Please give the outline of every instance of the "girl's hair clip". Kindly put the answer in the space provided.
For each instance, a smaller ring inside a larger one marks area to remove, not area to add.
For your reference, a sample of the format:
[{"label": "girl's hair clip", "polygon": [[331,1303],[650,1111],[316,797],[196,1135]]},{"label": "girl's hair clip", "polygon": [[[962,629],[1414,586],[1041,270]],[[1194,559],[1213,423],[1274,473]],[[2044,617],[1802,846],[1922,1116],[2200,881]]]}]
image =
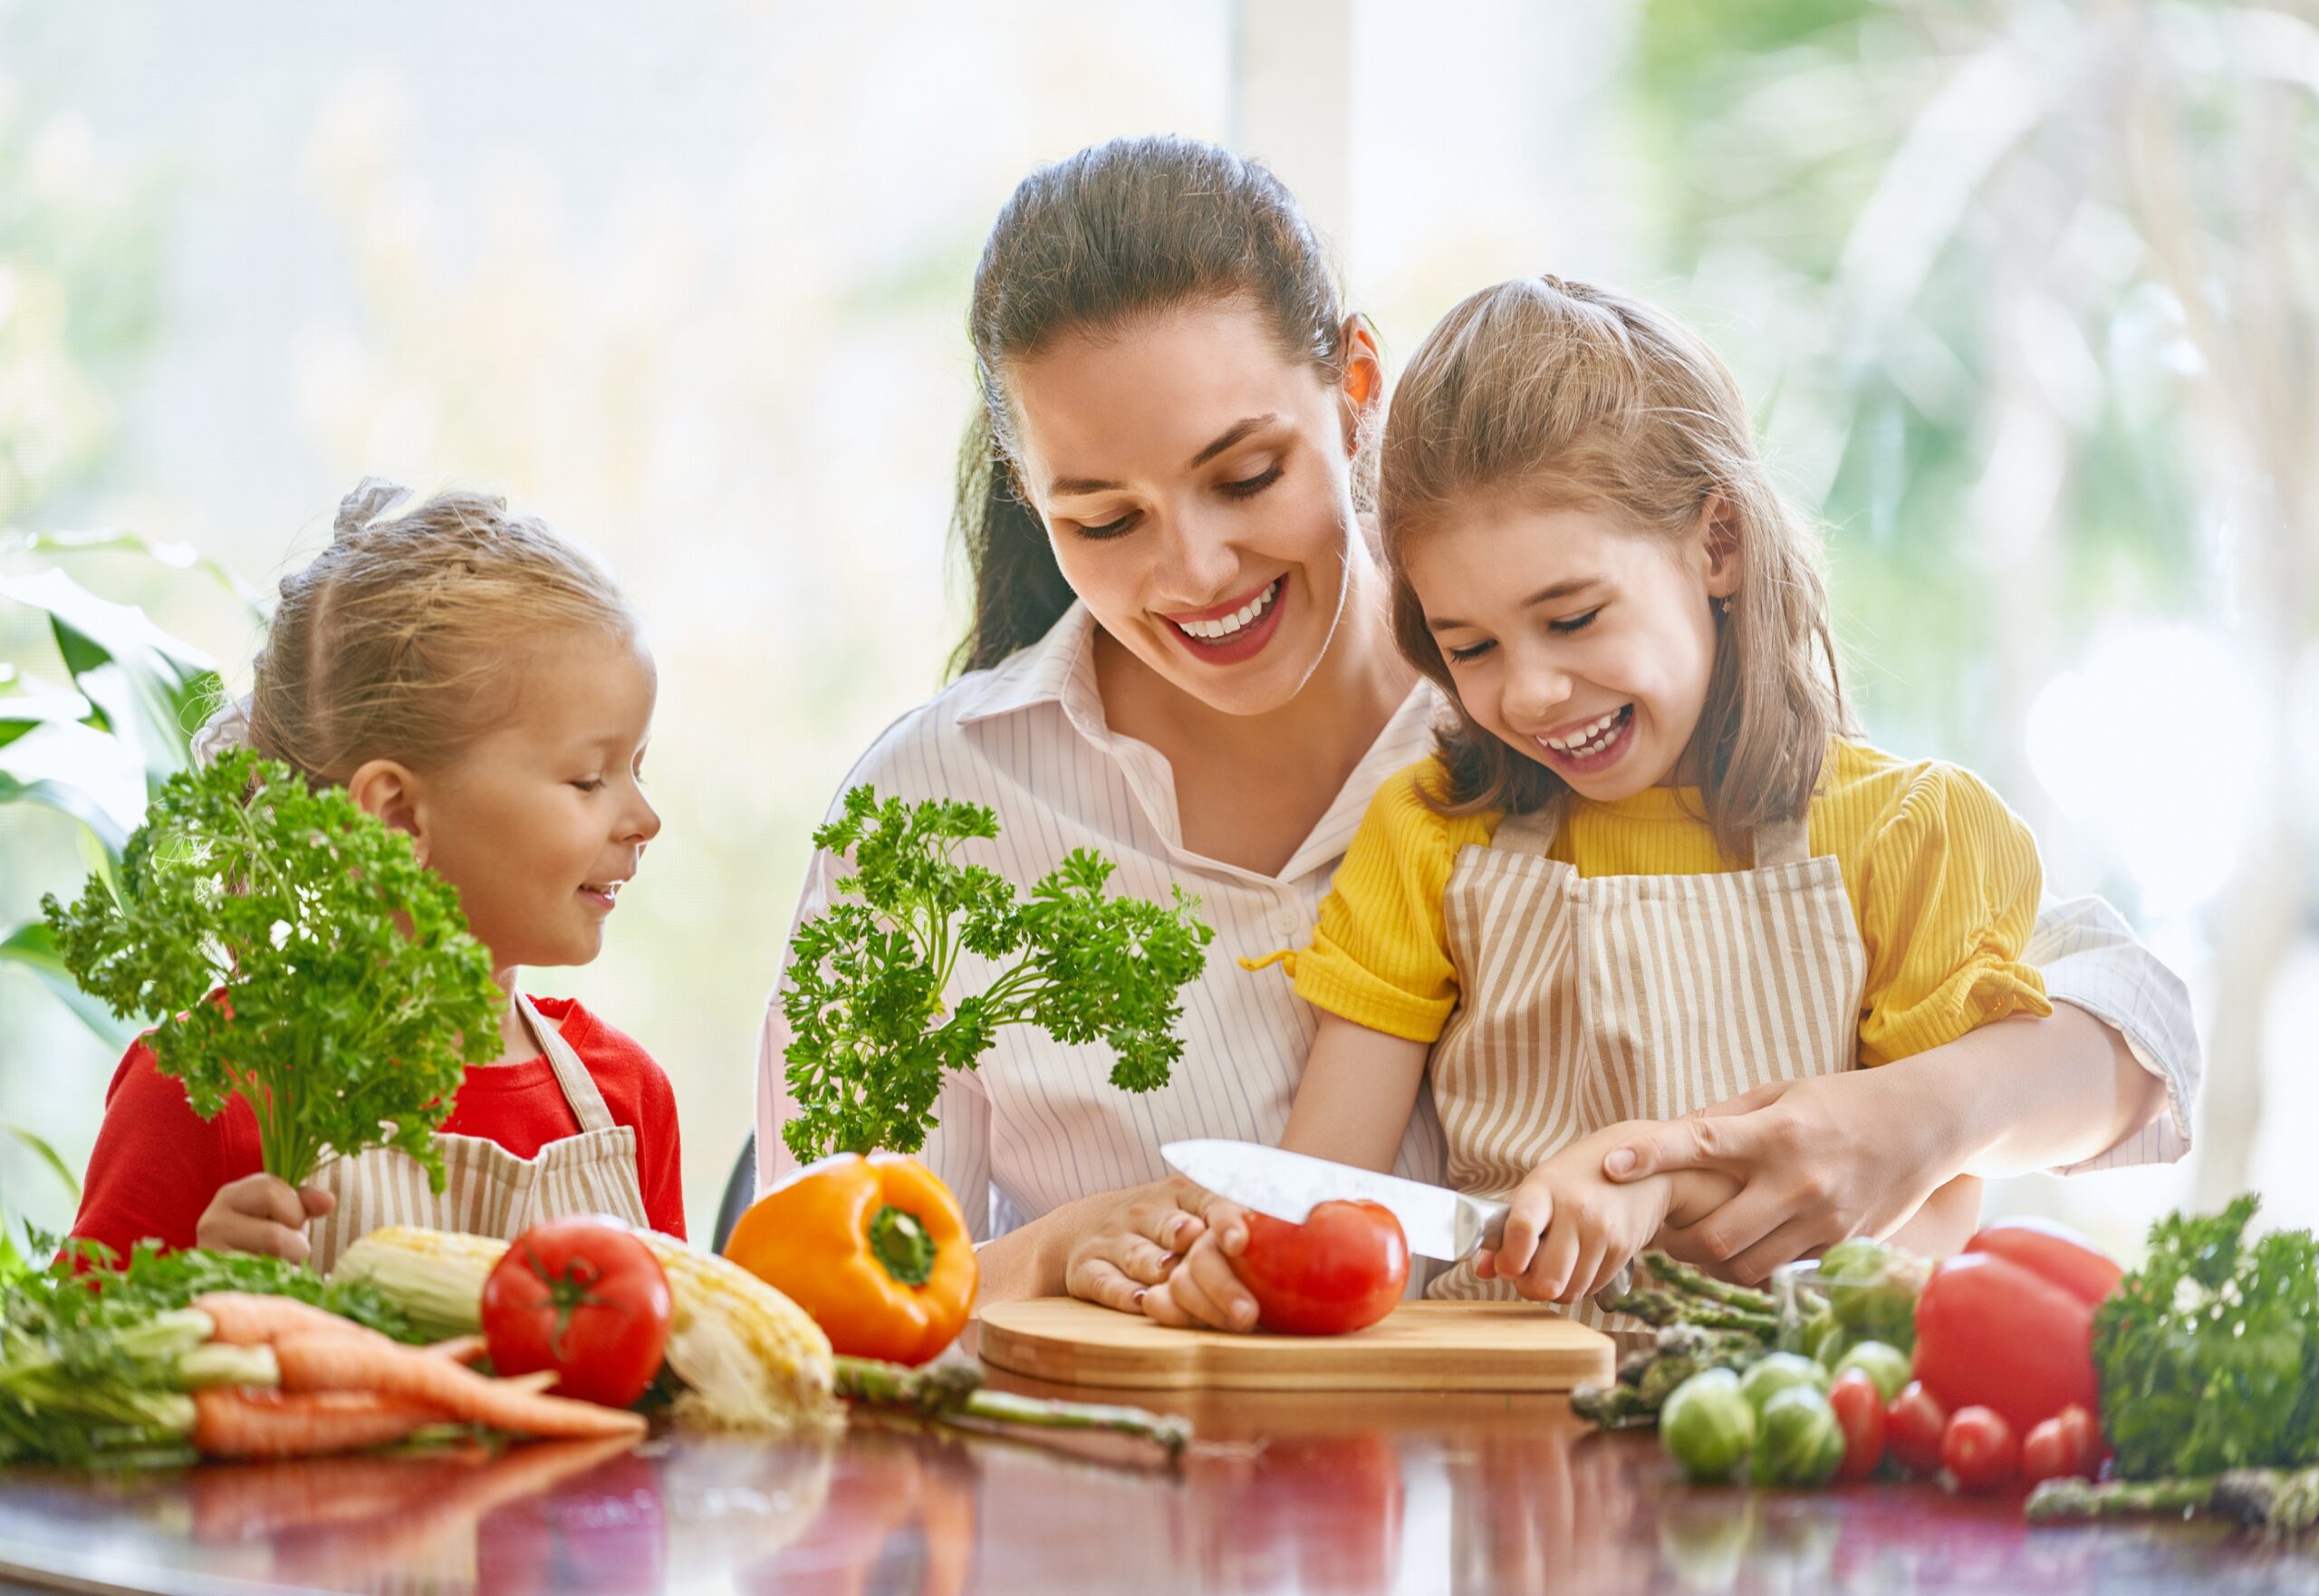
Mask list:
[{"label": "girl's hair clip", "polygon": [[252,746],[251,715],[255,695],[245,695],[221,705],[192,736],[188,749],[196,768],[207,768],[226,754]]},{"label": "girl's hair clip", "polygon": [[365,529],[410,495],[410,488],[382,476],[370,476],[365,477],[342,499],[334,522],[334,540],[350,537]]}]

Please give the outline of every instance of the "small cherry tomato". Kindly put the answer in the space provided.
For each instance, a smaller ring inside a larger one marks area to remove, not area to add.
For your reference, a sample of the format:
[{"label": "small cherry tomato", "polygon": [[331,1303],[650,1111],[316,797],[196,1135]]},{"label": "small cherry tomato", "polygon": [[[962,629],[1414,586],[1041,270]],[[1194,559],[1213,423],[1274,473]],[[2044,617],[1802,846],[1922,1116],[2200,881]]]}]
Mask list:
[{"label": "small cherry tomato", "polygon": [[1949,1423],[1949,1413],[1920,1381],[1910,1381],[1889,1407],[1887,1418],[1888,1450],[1902,1467],[1914,1474],[1934,1474],[1941,1466],[1942,1441]]},{"label": "small cherry tomato", "polygon": [[2001,1489],[2016,1478],[2020,1460],[2020,1449],[2012,1427],[1999,1413],[1984,1406],[1968,1406],[1951,1416],[1942,1440],[1940,1460],[1964,1492],[1985,1492]]},{"label": "small cherry tomato", "polygon": [[2071,1440],[2058,1417],[2044,1420],[2034,1426],[2022,1443],[2020,1470],[2023,1483],[2033,1485],[2045,1480],[2076,1476],[2079,1470],[2071,1448]]},{"label": "small cherry tomato", "polygon": [[1872,1477],[1882,1459],[1886,1447],[1887,1417],[1883,1398],[1872,1377],[1865,1370],[1852,1368],[1837,1379],[1827,1398],[1845,1438],[1844,1457],[1835,1477],[1841,1483],[1852,1483]]},{"label": "small cherry tomato", "polygon": [[1235,1271],[1258,1302],[1260,1324],[1270,1331],[1294,1334],[1332,1335],[1357,1331],[1381,1319],[1398,1304],[1408,1278],[1410,1257],[1400,1222],[1389,1209],[1374,1202],[1334,1200],[1316,1205],[1300,1226],[1253,1212],[1247,1215],[1247,1242],[1241,1255],[1233,1261]]},{"label": "small cherry tomato", "polygon": [[2102,1466],[2110,1456],[2109,1448],[2093,1415],[2083,1407],[2074,1404],[2064,1409],[2055,1418],[2067,1444],[2072,1473],[2087,1479],[2097,1478]]}]

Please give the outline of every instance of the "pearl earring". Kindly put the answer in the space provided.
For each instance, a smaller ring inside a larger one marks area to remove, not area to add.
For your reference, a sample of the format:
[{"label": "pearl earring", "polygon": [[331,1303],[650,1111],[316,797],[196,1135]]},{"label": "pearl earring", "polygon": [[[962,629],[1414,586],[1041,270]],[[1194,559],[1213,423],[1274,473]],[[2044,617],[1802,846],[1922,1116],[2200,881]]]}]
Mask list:
[{"label": "pearl earring", "polygon": [[1732,600],[1728,595],[1720,600],[1720,611],[1727,618],[1732,612]]}]

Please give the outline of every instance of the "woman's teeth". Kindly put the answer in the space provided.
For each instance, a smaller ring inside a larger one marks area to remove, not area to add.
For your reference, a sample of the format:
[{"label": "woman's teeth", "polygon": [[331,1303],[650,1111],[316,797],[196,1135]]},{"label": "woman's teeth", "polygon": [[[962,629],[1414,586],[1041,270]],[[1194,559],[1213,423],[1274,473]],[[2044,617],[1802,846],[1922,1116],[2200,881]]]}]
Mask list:
[{"label": "woman's teeth", "polygon": [[1583,759],[1592,757],[1606,750],[1621,727],[1631,706],[1624,706],[1569,735],[1542,739],[1549,748],[1573,758]]},{"label": "woman's teeth", "polygon": [[1251,625],[1269,609],[1277,596],[1281,581],[1277,579],[1256,598],[1234,614],[1210,620],[1176,622],[1183,630],[1195,638],[1213,641],[1229,638]]}]

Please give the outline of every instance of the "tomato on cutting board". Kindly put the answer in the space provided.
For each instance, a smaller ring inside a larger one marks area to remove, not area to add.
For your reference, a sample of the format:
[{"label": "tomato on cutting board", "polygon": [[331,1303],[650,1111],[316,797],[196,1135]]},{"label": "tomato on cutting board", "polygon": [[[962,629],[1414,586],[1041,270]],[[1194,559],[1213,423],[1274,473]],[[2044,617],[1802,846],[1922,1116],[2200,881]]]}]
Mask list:
[{"label": "tomato on cutting board", "polygon": [[624,1409],[643,1395],[659,1371],[667,1343],[674,1299],[660,1264],[644,1243],[616,1221],[565,1216],[538,1224],[516,1237],[485,1282],[481,1304],[482,1325],[494,1367],[503,1377],[552,1370],[558,1376],[554,1394]]},{"label": "tomato on cutting board", "polygon": [[1357,1331],[1383,1318],[1400,1299],[1410,1271],[1410,1255],[1402,1229],[1391,1211],[1374,1202],[1337,1200],[1316,1205],[1301,1226],[1250,1211],[1247,1216],[1247,1242],[1233,1268],[1258,1302],[1260,1324],[1265,1329],[1291,1334],[1332,1335]]}]

